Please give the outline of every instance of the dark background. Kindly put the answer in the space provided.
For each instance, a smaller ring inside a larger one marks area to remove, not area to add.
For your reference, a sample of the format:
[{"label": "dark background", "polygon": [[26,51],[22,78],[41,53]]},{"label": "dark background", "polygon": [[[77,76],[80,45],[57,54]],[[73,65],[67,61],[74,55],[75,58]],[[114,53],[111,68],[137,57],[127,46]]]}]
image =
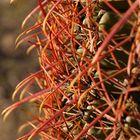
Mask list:
[{"label": "dark background", "polygon": [[[22,32],[21,27],[21,25],[22,21],[29,12],[34,8],[37,3],[36,1],[32,0],[15,0],[15,2],[14,3],[10,5],[10,0],[0,0],[0,112],[9,105],[13,103],[11,99],[12,94],[17,84],[31,73],[35,72],[37,68],[37,60],[36,56],[35,51],[28,55],[26,54],[26,50],[28,46],[28,45],[24,44],[24,45],[17,49],[15,49],[15,40],[19,34],[20,33]],[[10,114],[10,115],[6,120],[5,122],[2,121],[2,117],[0,114],[0,140],[16,140],[16,139],[19,134],[17,136],[17,131],[19,126],[23,123],[26,118],[25,114],[20,110],[17,110]]]}]

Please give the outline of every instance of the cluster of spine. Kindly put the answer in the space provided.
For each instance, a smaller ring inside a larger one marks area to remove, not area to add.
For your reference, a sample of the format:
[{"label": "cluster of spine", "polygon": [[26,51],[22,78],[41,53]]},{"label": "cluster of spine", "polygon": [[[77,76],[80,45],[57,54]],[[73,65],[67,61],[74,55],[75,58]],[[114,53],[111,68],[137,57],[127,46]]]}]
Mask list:
[{"label": "cluster of spine", "polygon": [[[140,16],[139,1],[115,0],[80,0],[73,1],[71,0],[48,0],[50,1],[45,0],[42,2],[38,0],[39,6],[34,9],[25,20],[23,24],[32,16],[37,16],[37,20],[34,25],[22,33],[18,40],[18,45],[27,40],[31,45],[28,50],[28,52],[35,48],[38,53],[40,68],[38,72],[32,74],[18,85],[14,95],[15,96],[19,90],[23,89],[25,94],[29,95],[8,108],[4,112],[6,115],[23,103],[30,100],[39,105],[39,109],[40,116],[29,123],[34,128],[20,139],[30,139],[37,135],[46,140],[89,140],[93,139],[98,140],[112,140],[110,139],[122,140],[136,138],[140,133],[140,127],[139,123],[140,115],[139,113],[140,109],[139,93],[140,87],[139,85],[140,81],[140,59],[139,54],[140,50],[140,23],[139,18]],[[39,87],[39,90],[31,94],[28,89],[34,84]]]}]

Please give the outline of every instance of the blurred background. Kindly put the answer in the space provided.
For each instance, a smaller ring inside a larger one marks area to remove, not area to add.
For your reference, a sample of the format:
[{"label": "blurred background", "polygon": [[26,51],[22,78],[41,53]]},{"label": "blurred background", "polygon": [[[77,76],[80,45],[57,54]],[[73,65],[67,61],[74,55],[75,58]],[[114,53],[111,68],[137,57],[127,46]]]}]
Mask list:
[{"label": "blurred background", "polygon": [[[19,82],[25,78],[30,74],[36,71],[37,67],[37,60],[36,55],[34,50],[30,55],[26,54],[27,45],[25,45],[17,49],[15,49],[15,40],[19,34],[20,33],[22,32],[21,27],[21,25],[22,21],[29,12],[34,8],[37,3],[36,1],[24,0],[15,0],[15,2],[14,3],[10,5],[10,0],[0,0],[0,11],[1,9],[0,16],[0,112],[9,105],[13,103],[11,99],[12,94],[16,86]],[[2,121],[2,116],[0,116],[0,140],[15,140],[18,136],[17,132],[18,128],[24,121],[26,117],[24,113],[24,115],[18,110],[17,110],[12,113],[11,114],[5,122]]]}]

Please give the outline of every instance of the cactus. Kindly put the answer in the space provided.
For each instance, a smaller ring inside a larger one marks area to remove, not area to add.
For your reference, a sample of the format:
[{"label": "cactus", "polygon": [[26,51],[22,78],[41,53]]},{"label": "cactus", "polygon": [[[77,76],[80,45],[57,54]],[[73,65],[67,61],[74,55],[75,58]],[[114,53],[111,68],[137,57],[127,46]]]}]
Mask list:
[{"label": "cactus", "polygon": [[[37,50],[40,67],[39,71],[29,76],[18,85],[13,95],[13,99],[18,93],[21,90],[22,99],[4,110],[2,114],[6,117],[12,111],[23,103],[31,101],[36,105],[38,112],[38,117],[34,114],[30,115],[35,119],[27,125],[33,129],[19,139],[23,140],[26,139],[30,140],[38,135],[40,139],[65,140],[89,140],[93,139],[98,140],[111,140],[113,139],[120,140],[135,139],[140,133],[140,128],[139,121],[140,117],[139,84],[139,77],[140,73],[139,66],[139,35],[140,31],[139,20],[140,13],[139,8],[139,0],[134,1],[118,0],[101,0],[97,1],[89,0],[66,0],[64,1],[60,0],[42,1],[38,0],[38,6],[27,16],[23,22],[23,27],[33,15],[37,15],[35,23],[21,34],[17,40],[17,47],[22,43],[26,41],[30,44],[28,51],[29,52],[33,49]],[[35,87],[34,92],[30,92],[31,85]]]}]

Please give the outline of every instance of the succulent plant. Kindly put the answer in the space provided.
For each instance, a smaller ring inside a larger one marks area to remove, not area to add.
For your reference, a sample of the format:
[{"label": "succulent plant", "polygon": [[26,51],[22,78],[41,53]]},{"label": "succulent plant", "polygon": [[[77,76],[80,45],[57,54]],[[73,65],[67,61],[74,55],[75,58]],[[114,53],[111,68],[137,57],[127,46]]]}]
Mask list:
[{"label": "succulent plant", "polygon": [[[89,140],[93,139],[97,140],[130,139],[137,137],[140,133],[140,125],[138,125],[140,117],[139,100],[139,71],[140,64],[139,55],[139,32],[140,34],[139,17],[140,13],[139,8],[139,0],[134,1],[118,0],[99,0],[101,1],[86,0],[82,1],[78,0],[75,1],[69,0],[64,1],[60,0],[57,1],[53,0],[49,1],[45,0],[42,1],[38,0],[38,6],[24,19],[23,27],[31,17],[36,16],[34,24],[23,32],[19,37],[17,42],[17,46],[26,41],[31,45],[28,50],[29,53],[33,48],[37,50],[40,67],[39,71],[29,76],[18,85],[14,93],[13,97],[16,96],[19,91],[22,90],[23,99],[12,105],[3,111],[5,117],[12,111],[20,105],[26,102],[32,101],[37,106],[39,117],[37,117],[33,114],[31,115],[34,120],[28,124],[33,128],[26,135],[20,138],[22,140],[27,139],[29,140],[39,135],[41,139],[64,140]],[[31,94],[30,87],[34,85],[37,90],[32,93]]]}]

